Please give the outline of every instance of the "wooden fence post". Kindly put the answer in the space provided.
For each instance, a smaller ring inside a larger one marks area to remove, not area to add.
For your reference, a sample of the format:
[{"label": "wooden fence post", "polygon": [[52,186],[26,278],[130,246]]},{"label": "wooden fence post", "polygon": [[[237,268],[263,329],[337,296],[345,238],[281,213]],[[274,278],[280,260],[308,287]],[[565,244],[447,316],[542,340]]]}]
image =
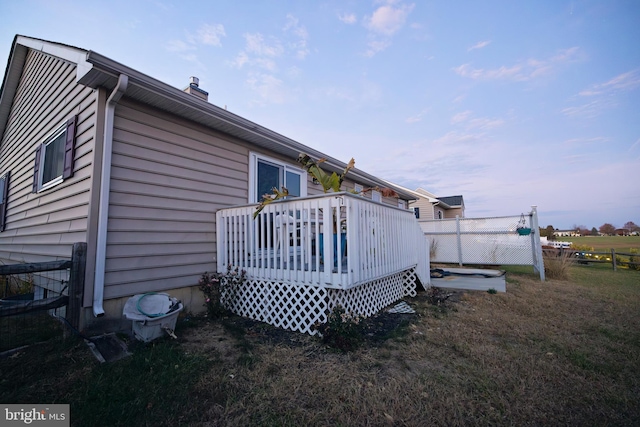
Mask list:
[{"label": "wooden fence post", "polygon": [[613,247],[611,250],[612,263],[613,267],[613,271],[617,271],[617,265],[615,253],[615,249]]},{"label": "wooden fence post", "polygon": [[79,328],[80,314],[83,294],[85,281],[85,274],[87,250],[87,245],[84,241],[73,244],[72,257],[72,265],[70,271],[68,294],[69,301],[66,313],[66,318],[70,325],[77,330]]}]

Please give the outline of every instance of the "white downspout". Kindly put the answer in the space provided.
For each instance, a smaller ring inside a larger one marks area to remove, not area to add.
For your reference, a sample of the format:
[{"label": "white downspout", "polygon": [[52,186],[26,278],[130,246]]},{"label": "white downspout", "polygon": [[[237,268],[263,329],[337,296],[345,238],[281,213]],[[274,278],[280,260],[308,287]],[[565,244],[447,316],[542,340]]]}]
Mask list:
[{"label": "white downspout", "polygon": [[103,151],[100,190],[96,256],[96,261],[94,281],[93,304],[93,312],[95,317],[99,317],[105,315],[103,307],[106,253],[107,231],[110,185],[112,152],[114,119],[115,107],[126,90],[128,85],[128,76],[120,74],[116,86],[109,97],[106,104],[104,131]]}]

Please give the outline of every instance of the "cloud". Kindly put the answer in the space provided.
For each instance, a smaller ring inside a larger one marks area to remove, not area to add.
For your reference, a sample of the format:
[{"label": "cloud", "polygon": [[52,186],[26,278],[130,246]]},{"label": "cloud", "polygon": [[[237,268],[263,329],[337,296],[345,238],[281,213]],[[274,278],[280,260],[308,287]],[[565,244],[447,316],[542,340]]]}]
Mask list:
[{"label": "cloud", "polygon": [[588,160],[588,155],[586,154],[575,154],[571,155],[567,155],[562,157],[564,163],[573,164],[579,163],[583,163]]},{"label": "cloud", "polygon": [[468,120],[472,113],[472,112],[468,110],[457,114],[453,116],[451,120],[451,124],[457,124]]},{"label": "cloud", "polygon": [[568,107],[561,110],[563,114],[570,117],[593,118],[599,115],[604,111],[615,107],[617,104],[614,100],[610,99],[597,99],[599,100],[594,100],[585,104],[573,107]]},{"label": "cloud", "polygon": [[483,130],[490,130],[501,126],[504,124],[504,120],[500,119],[480,118],[475,118],[470,120],[468,124],[468,128]]},{"label": "cloud", "polygon": [[246,71],[247,86],[258,95],[257,99],[250,101],[250,105],[282,104],[294,99],[295,90],[287,86],[287,82],[295,79],[302,73],[302,69],[295,65],[294,61],[304,59],[311,53],[308,45],[309,35],[307,29],[295,15],[287,14],[280,33],[275,34],[247,33],[243,35],[245,42],[243,49],[231,60],[227,62],[228,66]]},{"label": "cloud", "polygon": [[391,42],[387,40],[372,40],[368,42],[368,48],[365,53],[365,56],[370,57],[372,57],[379,52],[385,50],[389,45],[390,47]]},{"label": "cloud", "polygon": [[247,83],[250,88],[259,95],[260,99],[251,101],[251,105],[265,105],[269,103],[274,104],[283,104],[289,97],[289,96],[283,85],[283,81],[270,74],[256,73],[252,73],[247,80]]},{"label": "cloud", "polygon": [[170,40],[165,46],[165,47],[168,51],[175,52],[184,52],[194,50],[197,48],[192,44],[187,43],[181,40]]},{"label": "cloud", "polygon": [[490,41],[481,41],[477,43],[469,48],[468,49],[467,51],[471,51],[477,49],[481,49],[487,46],[492,42]]},{"label": "cloud", "polygon": [[551,73],[559,65],[579,59],[580,51],[576,46],[562,51],[546,59],[540,60],[532,58],[509,66],[501,66],[497,68],[491,69],[474,68],[471,64],[464,64],[454,68],[453,71],[460,76],[477,80],[499,80],[528,81]]},{"label": "cloud", "polygon": [[356,100],[352,92],[348,88],[347,90],[334,87],[329,87],[321,90],[322,95],[328,98],[334,99],[345,100],[353,102]]},{"label": "cloud", "polygon": [[591,96],[602,95],[608,93],[615,92],[630,91],[640,87],[640,69],[636,69],[617,76],[604,83],[592,85],[590,88],[580,92],[579,95],[584,96]]},{"label": "cloud", "polygon": [[501,126],[504,124],[504,120],[500,119],[494,119],[482,117],[473,117],[473,112],[468,110],[457,114],[453,116],[451,120],[451,124],[458,125],[462,125],[468,129],[475,129],[479,130],[484,131],[496,128]]},{"label": "cloud", "polygon": [[612,139],[604,137],[594,137],[592,138],[575,138],[569,139],[564,141],[564,144],[569,145],[582,145],[594,143],[601,143],[608,142]]},{"label": "cloud", "polygon": [[308,46],[307,48],[308,33],[305,26],[299,24],[299,19],[288,13],[287,18],[287,22],[284,28],[285,33],[289,32],[293,34],[297,39],[289,44],[296,53],[297,59],[304,59],[308,55],[309,51]]},{"label": "cloud", "polygon": [[221,41],[221,37],[226,37],[226,33],[222,24],[212,24],[214,25],[205,24],[198,29],[194,38],[196,41],[205,45],[218,46],[222,46]]},{"label": "cloud", "polygon": [[467,133],[463,133],[456,131],[450,131],[439,138],[434,140],[434,144],[439,145],[457,145],[469,143],[481,139],[480,135],[471,134]]},{"label": "cloud", "polygon": [[518,65],[515,65],[509,68],[504,66],[496,69],[489,70],[479,69],[475,69],[469,64],[464,64],[453,69],[455,73],[461,76],[476,80],[483,79],[481,80],[502,79],[515,79],[520,80],[519,75],[521,75],[522,66]]},{"label": "cloud", "polygon": [[282,55],[284,48],[278,39],[271,37],[271,43],[266,42],[263,35],[259,33],[249,34],[248,33],[243,35],[246,43],[245,48],[246,52],[255,54],[259,56],[277,57]]},{"label": "cloud", "polygon": [[230,61],[230,65],[237,68],[242,68],[243,66],[249,62],[249,58],[246,52],[242,51],[236,56],[235,60]]},{"label": "cloud", "polygon": [[429,111],[430,110],[427,109],[423,110],[419,113],[413,116],[409,117],[405,119],[405,122],[410,124],[413,123],[420,122],[425,114],[429,112]]},{"label": "cloud", "polygon": [[356,23],[357,21],[356,15],[352,13],[350,14],[345,13],[341,14],[339,12],[338,17],[338,19],[342,22],[346,24],[351,24],[349,25]]},{"label": "cloud", "polygon": [[365,26],[370,30],[376,33],[382,34],[386,36],[390,36],[397,32],[405,23],[407,17],[414,7],[414,4],[408,5],[403,5],[396,7],[392,4],[386,4],[375,10],[371,17],[365,17]]},{"label": "cloud", "polygon": [[368,48],[365,52],[365,56],[372,57],[379,52],[384,50],[391,45],[391,38],[396,33],[405,25],[408,16],[414,8],[414,4],[400,4],[395,0],[386,0],[384,5],[377,8],[371,16],[366,16],[363,22],[364,26],[369,30],[369,41],[367,44]]},{"label": "cloud", "polygon": [[579,92],[578,96],[589,101],[581,105],[564,108],[561,112],[568,116],[588,119],[596,117],[605,111],[614,108],[618,106],[617,95],[627,93],[636,90],[640,85],[640,69],[635,69],[628,72],[618,75],[603,83],[593,84],[588,88]]},{"label": "cloud", "polygon": [[165,45],[165,49],[169,51],[178,53],[180,57],[187,61],[195,63],[200,67],[205,68],[193,51],[196,51],[200,45],[221,46],[221,38],[226,36],[224,28],[222,24],[204,24],[194,34],[186,33],[186,40],[171,40]]}]

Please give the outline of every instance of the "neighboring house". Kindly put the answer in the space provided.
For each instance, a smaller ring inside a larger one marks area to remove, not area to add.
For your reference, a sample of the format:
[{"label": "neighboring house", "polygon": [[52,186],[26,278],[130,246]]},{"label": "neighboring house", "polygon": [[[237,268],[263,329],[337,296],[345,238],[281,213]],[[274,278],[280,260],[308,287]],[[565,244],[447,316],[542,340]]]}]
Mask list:
[{"label": "neighboring house", "polygon": [[623,228],[619,228],[615,230],[614,235],[623,236],[627,236],[631,235],[630,230],[628,229]]},{"label": "neighboring house", "polygon": [[393,186],[397,187],[414,196],[415,200],[409,202],[409,208],[415,212],[416,218],[420,221],[427,221],[435,219],[456,218],[456,216],[464,219],[464,203],[462,195],[455,196],[439,197],[428,191],[422,188],[413,190],[388,182]]},{"label": "neighboring house", "polygon": [[[370,315],[406,294],[413,294],[419,278],[425,286],[429,283],[427,243],[407,205],[416,196],[396,186],[386,197],[376,190],[361,196],[343,193],[325,195],[295,160],[302,151],[315,158],[327,157],[324,167],[330,171],[342,171],[346,164],[207,102],[207,94],[194,78],[184,92],[92,51],[23,36],[15,36],[0,93],[0,185],[3,189],[1,204],[0,260],[5,263],[49,261],[69,257],[74,242],[87,242],[87,261],[81,325],[105,329],[111,320],[114,328],[122,321],[122,306],[133,295],[148,292],[167,292],[181,299],[190,312],[202,310],[203,298],[196,285],[205,271],[223,270],[228,262],[247,270],[249,283],[233,309],[240,314],[290,329],[309,332],[311,323],[325,320],[327,311],[338,303],[358,314]],[[354,168],[343,185],[344,189],[386,187],[385,181]],[[292,197],[270,204],[254,221],[255,203],[273,187],[287,186]],[[339,230],[341,245],[322,238]]]},{"label": "neighboring house", "polygon": [[580,232],[576,230],[556,230],[552,233],[557,237],[580,237]]},{"label": "neighboring house", "polygon": [[465,217],[464,213],[465,209],[464,203],[462,195],[453,196],[439,197],[438,199],[439,203],[435,207],[435,209],[441,208],[445,218],[453,218],[458,217],[463,218]]}]

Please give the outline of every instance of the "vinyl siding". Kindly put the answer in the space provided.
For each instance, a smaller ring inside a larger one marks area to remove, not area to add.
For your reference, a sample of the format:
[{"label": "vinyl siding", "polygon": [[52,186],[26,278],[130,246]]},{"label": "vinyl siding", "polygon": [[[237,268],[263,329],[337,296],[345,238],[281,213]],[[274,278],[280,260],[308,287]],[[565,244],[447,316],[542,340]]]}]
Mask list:
[{"label": "vinyl siding", "polygon": [[426,198],[420,198],[409,205],[413,207],[418,207],[420,212],[420,217],[417,221],[425,221],[434,219],[434,209],[432,203]]},{"label": "vinyl siding", "polygon": [[461,218],[465,217],[464,216],[462,208],[451,208],[453,209],[446,210],[444,214],[446,219],[447,218],[455,218],[457,215]]},{"label": "vinyl siding", "polygon": [[[96,95],[94,91],[77,84],[75,66],[42,53],[30,51],[27,56],[21,80],[14,98],[8,121],[2,139],[0,151],[0,173],[11,171],[7,210],[7,225],[5,231],[0,233],[0,258],[6,262],[37,262],[70,257],[73,242],[86,242],[88,207],[90,192],[96,117]],[[74,175],[60,184],[38,193],[32,193],[35,153],[36,148],[55,130],[76,113],[79,117],[75,144]]]},{"label": "vinyl siding", "polygon": [[158,291],[196,285],[201,274],[215,269],[216,240],[215,212],[221,208],[247,203],[249,147],[245,144],[203,127],[129,100],[124,100],[117,106],[115,118],[105,280],[105,298],[110,299],[150,291]]}]

